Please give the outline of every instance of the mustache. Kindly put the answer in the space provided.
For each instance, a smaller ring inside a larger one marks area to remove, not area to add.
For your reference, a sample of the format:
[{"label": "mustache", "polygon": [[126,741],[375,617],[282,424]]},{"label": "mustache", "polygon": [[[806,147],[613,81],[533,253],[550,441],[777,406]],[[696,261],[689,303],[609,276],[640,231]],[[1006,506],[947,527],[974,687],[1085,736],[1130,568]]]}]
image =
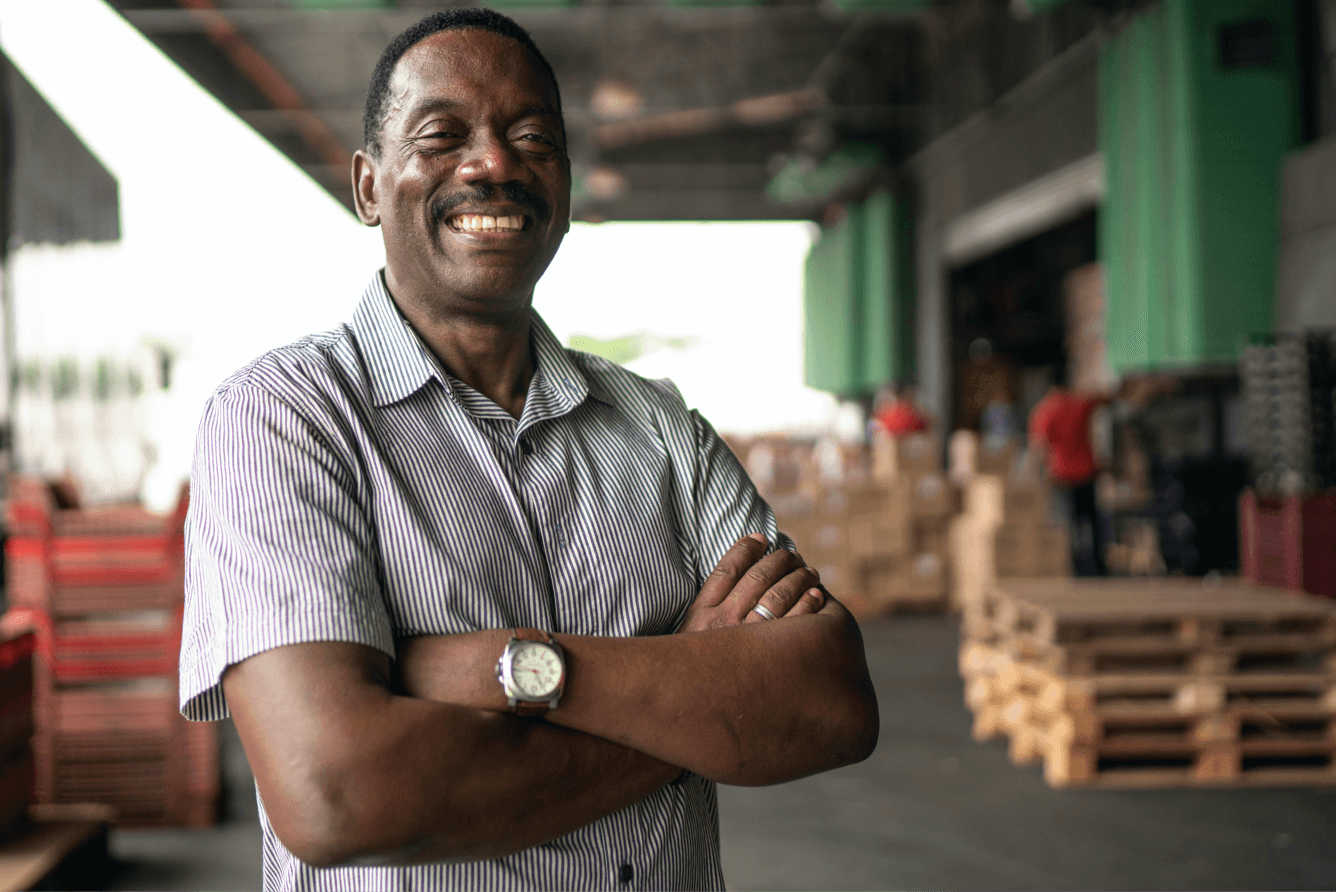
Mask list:
[{"label": "mustache", "polygon": [[498,195],[529,213],[539,223],[546,223],[553,213],[549,204],[542,196],[533,192],[521,183],[512,181],[500,184],[480,184],[474,187],[442,196],[434,201],[429,208],[433,224],[439,227],[454,210],[472,203],[483,203],[494,200]]}]

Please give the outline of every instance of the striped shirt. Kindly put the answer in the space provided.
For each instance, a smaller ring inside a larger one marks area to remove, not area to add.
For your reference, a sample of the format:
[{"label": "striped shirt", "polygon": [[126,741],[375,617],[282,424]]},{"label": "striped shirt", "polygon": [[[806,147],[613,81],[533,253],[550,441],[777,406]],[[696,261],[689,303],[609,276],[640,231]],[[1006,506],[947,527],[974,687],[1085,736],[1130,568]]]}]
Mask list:
[{"label": "striped shirt", "polygon": [[[368,644],[393,658],[397,638],[527,625],[576,635],[639,636],[672,633],[708,574],[735,539],[753,530],[778,538],[773,514],[727,447],[700,414],[687,409],[672,383],[646,380],[600,358],[563,348],[536,313],[532,317],[532,352],[536,367],[519,420],[446,372],[396,308],[379,274],[368,286],[351,323],[267,353],[223,382],[206,406],[197,439],[186,541],[186,606],[180,670],[181,712],[193,720],[220,720],[228,715],[219,680],[226,667],[269,648],[300,642],[338,641]],[[277,838],[260,802],[265,890],[626,889],[722,888],[716,790],[705,778],[688,775],[636,803],[546,844],[496,860],[419,866],[313,868],[294,857]]]}]

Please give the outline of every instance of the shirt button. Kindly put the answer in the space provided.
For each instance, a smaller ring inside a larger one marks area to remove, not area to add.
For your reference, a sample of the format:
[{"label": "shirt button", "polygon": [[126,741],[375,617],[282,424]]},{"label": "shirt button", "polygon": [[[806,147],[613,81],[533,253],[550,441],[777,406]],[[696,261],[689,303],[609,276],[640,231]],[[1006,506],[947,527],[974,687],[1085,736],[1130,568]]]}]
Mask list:
[{"label": "shirt button", "polygon": [[533,451],[533,445],[526,439],[520,439],[519,444],[519,449],[521,454],[526,457],[531,455]]},{"label": "shirt button", "polygon": [[618,874],[618,881],[622,884],[629,884],[634,878],[634,870],[631,864],[622,864],[619,869]]}]

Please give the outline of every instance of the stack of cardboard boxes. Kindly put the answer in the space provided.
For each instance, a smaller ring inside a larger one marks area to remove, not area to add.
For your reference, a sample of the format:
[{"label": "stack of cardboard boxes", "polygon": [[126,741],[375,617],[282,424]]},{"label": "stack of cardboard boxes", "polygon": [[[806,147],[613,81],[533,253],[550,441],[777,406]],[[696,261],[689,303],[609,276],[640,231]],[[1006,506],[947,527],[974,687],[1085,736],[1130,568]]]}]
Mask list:
[{"label": "stack of cardboard boxes", "polygon": [[956,468],[952,476],[960,482],[963,496],[963,513],[951,522],[948,536],[952,585],[951,600],[953,606],[967,613],[981,601],[988,588],[999,578],[1069,576],[1071,572],[1069,531],[1050,520],[1051,491],[1040,477],[1008,463],[1006,473],[966,473]]},{"label": "stack of cardboard boxes", "polygon": [[904,607],[937,609],[946,607],[946,528],[958,502],[955,489],[940,469],[938,443],[927,436],[880,441],[872,448],[829,441],[796,448],[773,442],[755,442],[743,455],[744,463],[779,519],[780,528],[794,540],[808,564],[820,570],[823,583],[856,612],[867,615]]},{"label": "stack of cardboard boxes", "polygon": [[807,563],[819,570],[824,585],[858,614],[879,613],[887,592],[895,588],[897,575],[912,546],[908,514],[897,500],[894,487],[857,474],[850,479],[829,482],[819,490],[807,489],[774,505],[782,529],[794,540]]},{"label": "stack of cardboard boxes", "polygon": [[951,518],[958,511],[959,491],[943,471],[940,459],[940,441],[927,433],[899,437],[877,436],[872,443],[872,474],[891,488],[894,500],[908,516],[910,551],[899,564],[891,587],[882,593],[882,604],[891,608],[932,609],[944,610],[947,606],[948,582],[948,529]]}]

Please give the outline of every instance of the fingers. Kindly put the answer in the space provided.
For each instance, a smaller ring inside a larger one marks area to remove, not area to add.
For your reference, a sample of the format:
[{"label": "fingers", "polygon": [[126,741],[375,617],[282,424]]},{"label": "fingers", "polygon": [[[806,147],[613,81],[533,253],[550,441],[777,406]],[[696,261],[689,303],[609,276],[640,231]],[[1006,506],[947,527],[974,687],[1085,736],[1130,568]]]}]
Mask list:
[{"label": "fingers", "polygon": [[[737,582],[720,607],[741,621],[766,593],[790,573],[804,567],[804,562],[795,552],[785,549],[779,549],[765,556],[751,566]],[[781,610],[776,616],[783,615]]]},{"label": "fingers", "polygon": [[823,590],[818,586],[814,586],[806,590],[785,616],[789,617],[819,613],[826,603],[826,596]]},{"label": "fingers", "polygon": [[746,572],[764,556],[767,546],[765,536],[759,533],[752,533],[738,540],[723,556],[704,582],[695,603],[705,607],[714,607],[723,602]]},{"label": "fingers", "polygon": [[[807,592],[814,592],[825,601],[817,586],[819,579],[818,572],[809,567],[800,566],[787,574],[762,594],[757,603],[766,609],[776,618],[812,612],[821,608],[808,609],[804,608],[804,603],[812,601]],[[744,620],[748,622],[761,621],[767,618],[749,608]]]}]

